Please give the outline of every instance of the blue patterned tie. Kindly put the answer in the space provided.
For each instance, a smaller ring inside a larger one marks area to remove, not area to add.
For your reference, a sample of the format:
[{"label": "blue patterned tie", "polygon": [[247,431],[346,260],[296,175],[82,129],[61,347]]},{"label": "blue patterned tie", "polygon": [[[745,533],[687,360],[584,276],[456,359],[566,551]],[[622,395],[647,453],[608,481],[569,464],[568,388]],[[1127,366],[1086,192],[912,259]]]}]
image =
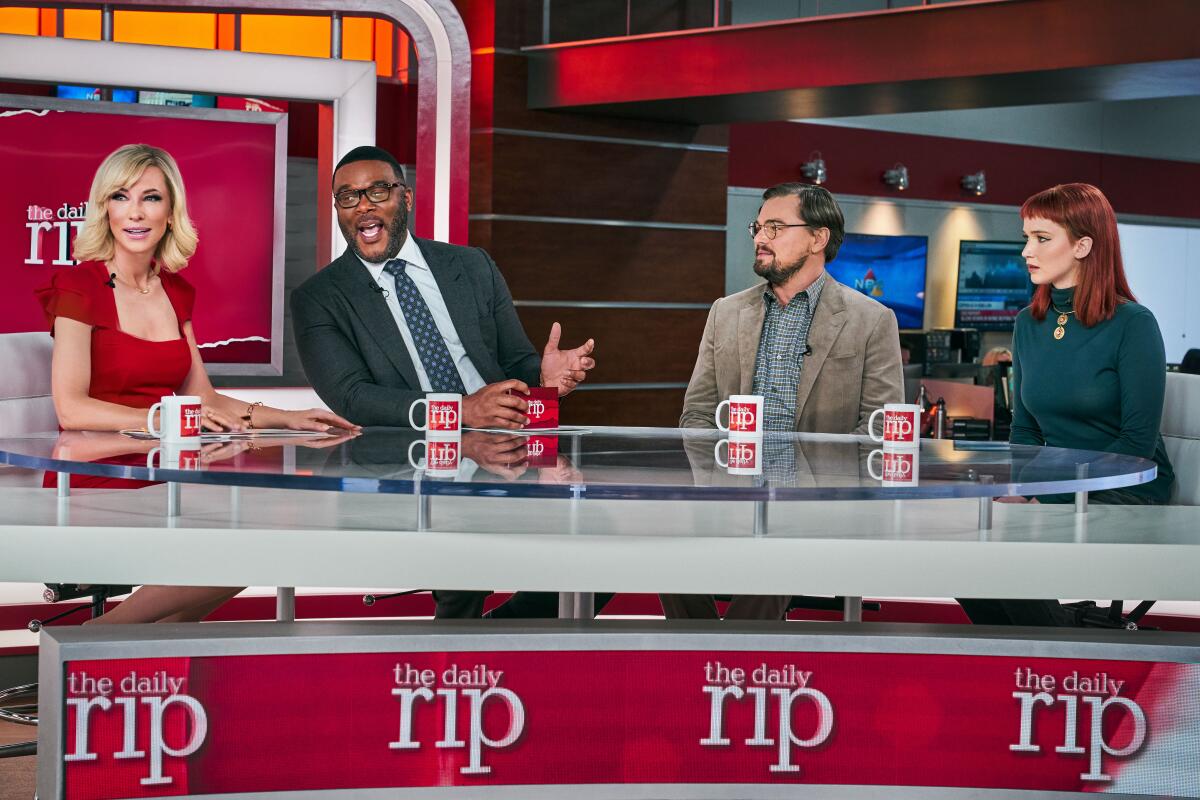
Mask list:
[{"label": "blue patterned tie", "polygon": [[401,259],[387,261],[383,271],[394,277],[398,301],[433,392],[466,394],[465,388],[444,340],[420,291],[406,271],[406,262]]}]

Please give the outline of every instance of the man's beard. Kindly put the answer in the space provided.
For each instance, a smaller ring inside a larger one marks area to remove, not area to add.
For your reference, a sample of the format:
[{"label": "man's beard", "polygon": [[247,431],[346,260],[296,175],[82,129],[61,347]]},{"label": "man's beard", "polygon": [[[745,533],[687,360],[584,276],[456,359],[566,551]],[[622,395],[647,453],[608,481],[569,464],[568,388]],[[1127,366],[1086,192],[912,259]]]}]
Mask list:
[{"label": "man's beard", "polygon": [[341,230],[352,251],[362,260],[373,263],[381,263],[395,258],[401,250],[407,235],[407,222],[408,212],[406,206],[401,202],[397,213],[387,228],[388,245],[387,249],[381,258],[374,256],[369,257],[360,249],[357,234],[357,222],[349,225],[341,224]]},{"label": "man's beard", "polygon": [[781,285],[803,268],[809,256],[805,255],[798,260],[789,264],[780,264],[773,255],[770,263],[761,263],[756,259],[753,265],[754,272],[759,276],[767,280],[769,284],[776,286]]}]

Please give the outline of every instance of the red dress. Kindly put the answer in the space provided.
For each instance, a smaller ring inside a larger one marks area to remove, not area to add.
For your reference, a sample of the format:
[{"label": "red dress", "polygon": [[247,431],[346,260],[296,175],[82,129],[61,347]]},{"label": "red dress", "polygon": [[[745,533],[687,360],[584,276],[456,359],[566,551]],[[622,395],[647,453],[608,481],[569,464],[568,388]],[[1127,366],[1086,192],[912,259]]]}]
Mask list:
[{"label": "red dress", "polygon": [[[150,341],[123,332],[120,328],[113,288],[108,285],[110,274],[102,262],[84,262],[75,267],[55,269],[47,286],[34,291],[43,308],[52,335],[55,317],[64,316],[92,326],[91,351],[91,379],[88,394],[92,398],[135,408],[147,409],[166,395],[177,393],[192,367],[191,351],[182,329],[183,323],[191,319],[194,297],[194,288],[177,274],[163,269],[159,274],[162,286],[176,314],[179,331],[179,338],[163,341]],[[109,487],[147,484],[132,481],[73,475],[70,486]],[[47,473],[46,486],[53,486],[54,476]],[[137,456],[144,465],[145,455],[138,452]]]}]

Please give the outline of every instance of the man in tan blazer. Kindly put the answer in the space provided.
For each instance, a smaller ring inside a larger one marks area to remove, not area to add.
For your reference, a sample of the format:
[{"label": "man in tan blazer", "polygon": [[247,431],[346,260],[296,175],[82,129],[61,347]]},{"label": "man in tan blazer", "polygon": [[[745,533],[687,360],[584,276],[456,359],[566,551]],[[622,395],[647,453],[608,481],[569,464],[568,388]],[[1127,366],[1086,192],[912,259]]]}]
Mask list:
[{"label": "man in tan blazer", "polygon": [[[831,193],[818,186],[787,182],[766,190],[757,218],[749,227],[755,246],[755,272],[765,280],[748,289],[716,301],[710,311],[684,403],[679,427],[714,428],[717,403],[736,393],[764,395],[765,430],[831,433],[866,433],[869,414],[886,403],[903,402],[903,376],[897,321],[893,312],[871,298],[838,283],[825,270],[826,263],[833,260],[844,238],[844,218]],[[726,618],[782,619],[790,597],[734,597]],[[663,595],[663,608],[668,617],[716,618],[716,607],[712,597],[699,595]]]}]

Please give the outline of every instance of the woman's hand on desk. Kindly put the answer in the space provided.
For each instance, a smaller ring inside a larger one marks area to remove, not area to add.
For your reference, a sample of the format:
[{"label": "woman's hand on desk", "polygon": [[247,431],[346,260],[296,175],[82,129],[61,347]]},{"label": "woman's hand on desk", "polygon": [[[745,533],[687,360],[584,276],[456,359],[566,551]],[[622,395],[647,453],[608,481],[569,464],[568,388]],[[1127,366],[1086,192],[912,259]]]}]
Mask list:
[{"label": "woman's hand on desk", "polygon": [[[243,421],[236,418],[225,411],[210,405],[201,405],[201,419],[203,430],[213,432],[239,432],[244,431],[246,427]],[[156,413],[156,425],[162,426],[158,419],[159,415]]]},{"label": "woman's hand on desk", "polygon": [[263,408],[254,410],[252,417],[255,427],[264,428],[281,428],[293,430],[323,432],[332,427],[353,432],[361,431],[361,427],[328,410],[314,408],[305,410],[291,411]]},{"label": "woman's hand on desk", "polygon": [[1019,496],[1004,496],[994,498],[995,502],[1017,504],[1038,504],[1039,502],[1036,497],[1026,497],[1017,495]]}]

